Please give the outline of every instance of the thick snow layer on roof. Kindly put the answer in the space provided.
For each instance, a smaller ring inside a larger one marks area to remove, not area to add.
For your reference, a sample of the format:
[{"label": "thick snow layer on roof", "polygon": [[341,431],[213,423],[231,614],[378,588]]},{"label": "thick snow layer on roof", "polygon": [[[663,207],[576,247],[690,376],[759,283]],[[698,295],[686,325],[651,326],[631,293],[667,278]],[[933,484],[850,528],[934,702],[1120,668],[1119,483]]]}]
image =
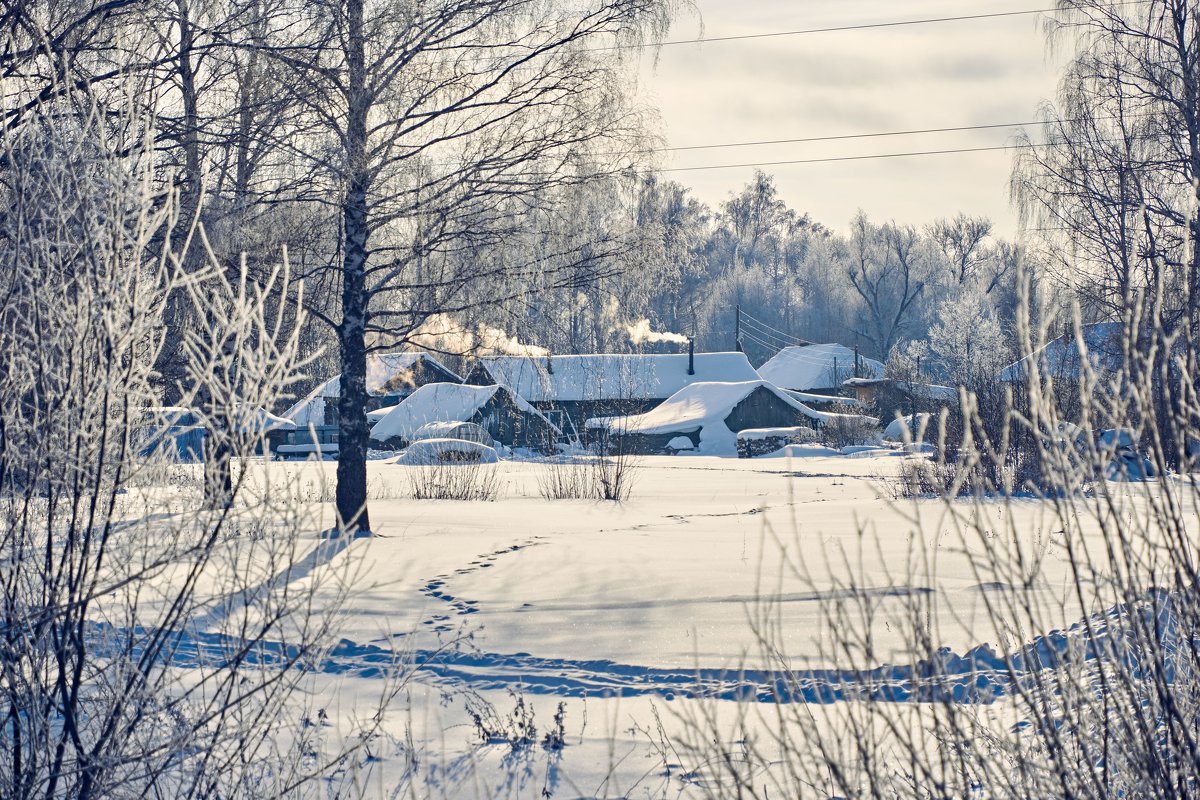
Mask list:
[{"label": "thick snow layer on roof", "polygon": [[[1041,376],[1061,379],[1078,377],[1081,365],[1081,353],[1073,331],[1069,336],[1061,336],[1052,340],[1030,355],[1006,367],[1001,373],[1001,381],[1027,380],[1032,365],[1036,362]],[[1123,359],[1122,341],[1123,337],[1123,324],[1118,322],[1102,322],[1083,326],[1081,331],[1088,358],[1094,368],[1100,370],[1114,370],[1119,368]]]},{"label": "thick snow layer on roof", "polygon": [[[855,355],[852,349],[836,343],[786,347],[758,368],[758,373],[764,379],[782,388],[801,391],[819,388],[834,388],[840,386],[843,380],[854,375]],[[870,377],[883,377],[884,365],[879,361],[859,356],[860,374]]]},{"label": "thick snow layer on roof", "polygon": [[800,413],[816,421],[824,421],[839,416],[813,410],[776,387],[762,380],[740,382],[700,382],[684,387],[659,406],[646,413],[622,417],[612,417],[587,420],[586,427],[624,433],[656,434],[700,432],[700,452],[713,455],[736,452],[736,435],[723,423],[735,407],[760,387],[767,389]]},{"label": "thick snow layer on roof", "polygon": [[520,410],[540,416],[540,412],[523,399],[500,385],[480,386],[449,383],[431,383],[419,388],[376,423],[371,430],[371,438],[380,441],[398,438],[409,440],[423,426],[431,422],[466,422],[498,392],[506,392]]},{"label": "thick snow layer on roof", "polygon": [[[366,386],[368,395],[381,396],[396,393],[407,387],[410,379],[407,372],[420,361],[427,361],[452,375],[461,383],[460,378],[427,353],[419,352],[370,354],[367,358]],[[335,402],[340,396],[340,374],[315,388],[311,393],[282,415],[300,426],[324,424],[326,403]]]},{"label": "thick snow layer on roof", "polygon": [[295,430],[298,426],[291,420],[271,413],[260,407],[240,406],[235,411],[236,426],[239,431],[253,433],[280,430],[284,431]]},{"label": "thick snow layer on roof", "polygon": [[606,354],[541,357],[501,356],[481,359],[481,363],[496,381],[511,388],[520,396],[533,402],[620,399],[665,399],[684,387],[699,382],[737,382],[757,380],[758,376],[742,352],[696,353],[694,357],[694,374],[688,375],[688,354]]},{"label": "thick snow layer on roof", "polygon": [[857,408],[862,404],[855,398],[790,390],[785,390],[789,395],[803,403],[810,405],[833,404]]}]

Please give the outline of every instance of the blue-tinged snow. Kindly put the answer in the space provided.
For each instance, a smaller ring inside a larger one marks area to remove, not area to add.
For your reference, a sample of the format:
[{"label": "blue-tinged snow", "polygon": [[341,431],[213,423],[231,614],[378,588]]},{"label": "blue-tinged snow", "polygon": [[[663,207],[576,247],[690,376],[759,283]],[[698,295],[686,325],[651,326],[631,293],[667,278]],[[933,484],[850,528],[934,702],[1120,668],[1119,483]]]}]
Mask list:
[{"label": "blue-tinged snow", "polygon": [[[814,389],[839,389],[845,379],[855,377],[855,351],[840,344],[828,343],[786,347],[758,368],[758,373],[762,378],[781,388],[798,391],[806,391]],[[885,365],[876,360],[859,356],[858,377],[883,378]]]},{"label": "blue-tinged snow", "polygon": [[758,380],[759,376],[741,351],[716,353],[696,353],[689,363],[689,354],[606,354],[539,357],[507,356],[484,358],[479,361],[495,380],[511,388],[520,396],[532,402],[564,401],[568,402],[616,399],[666,399],[687,385],[699,382],[736,382]]}]

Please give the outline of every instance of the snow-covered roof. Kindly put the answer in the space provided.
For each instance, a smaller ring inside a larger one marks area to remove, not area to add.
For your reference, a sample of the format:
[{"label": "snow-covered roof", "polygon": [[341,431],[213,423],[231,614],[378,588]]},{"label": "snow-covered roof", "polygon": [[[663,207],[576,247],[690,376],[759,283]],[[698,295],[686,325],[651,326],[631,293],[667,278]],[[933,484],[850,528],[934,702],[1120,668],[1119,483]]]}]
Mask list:
[{"label": "snow-covered roof", "polygon": [[736,450],[736,436],[724,423],[736,406],[760,388],[767,390],[801,414],[818,422],[860,417],[816,411],[770,383],[760,380],[739,382],[700,382],[684,387],[659,406],[642,414],[626,416],[589,419],[585,424],[590,429],[605,429],[621,433],[638,433],[646,435],[700,432],[700,452],[708,454],[728,454]]},{"label": "snow-covered roof", "polygon": [[533,402],[620,399],[666,399],[689,384],[700,382],[736,382],[757,380],[758,376],[742,352],[696,353],[694,357],[694,374],[688,375],[689,354],[604,354],[539,357],[507,356],[490,357],[479,360],[494,380],[509,387],[520,396]]},{"label": "snow-covered roof", "polygon": [[694,383],[681,389],[660,405],[645,413],[627,416],[590,419],[586,423],[586,427],[648,434],[685,433],[694,431],[714,422],[723,423],[736,406],[758,388],[765,388],[800,413],[820,422],[831,415],[814,410],[763,380],[739,382],[706,382]]},{"label": "snow-covered roof", "polygon": [[[1030,355],[1006,367],[1001,373],[1001,380],[1008,382],[1026,379],[1035,360],[1041,375],[1062,379],[1078,377],[1081,365],[1081,355],[1076,337],[1074,332],[1068,335],[1061,336],[1050,341]],[[1095,369],[1118,369],[1122,361],[1123,324],[1119,322],[1101,322],[1082,326],[1082,336],[1089,360]]]},{"label": "snow-covered roof", "polygon": [[855,398],[836,395],[821,394],[784,389],[786,393],[803,403],[810,405],[832,404],[841,405],[849,407],[860,407],[861,403]]},{"label": "snow-covered roof", "polygon": [[518,408],[527,413],[542,416],[534,407],[505,387],[497,385],[482,386],[448,383],[430,383],[419,388],[375,423],[371,430],[371,438],[381,441],[397,438],[408,440],[420,428],[430,422],[460,422],[467,421],[499,392],[506,392]]},{"label": "snow-covered roof", "polygon": [[239,405],[235,410],[236,427],[240,432],[265,432],[278,430],[283,431],[295,430],[297,426],[292,420],[271,413],[264,408],[245,405]]},{"label": "snow-covered roof", "polygon": [[[461,378],[425,352],[373,353],[367,356],[366,385],[368,395],[381,396],[398,393],[406,388],[411,388],[411,370],[418,362],[425,361],[461,383]],[[315,388],[311,393],[282,415],[301,426],[324,424],[327,401],[336,401],[340,396],[340,374]]]},{"label": "snow-covered roof", "polygon": [[885,378],[850,378],[843,382],[843,386],[851,387],[888,386],[894,386],[916,397],[943,402],[957,402],[959,398],[959,391],[956,387]]},{"label": "snow-covered roof", "polygon": [[[854,375],[855,363],[855,353],[852,349],[836,343],[786,347],[761,366],[757,372],[762,378],[782,388],[801,391],[820,388],[836,388],[845,378]],[[859,356],[860,373],[866,376],[883,377],[884,365],[876,360]]]}]

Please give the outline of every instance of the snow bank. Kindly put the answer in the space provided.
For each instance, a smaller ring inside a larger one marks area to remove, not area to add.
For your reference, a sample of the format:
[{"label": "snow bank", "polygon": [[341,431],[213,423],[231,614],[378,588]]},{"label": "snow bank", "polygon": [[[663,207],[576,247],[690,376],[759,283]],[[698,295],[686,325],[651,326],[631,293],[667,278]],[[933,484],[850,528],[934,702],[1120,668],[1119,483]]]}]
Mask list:
[{"label": "snow bank", "polygon": [[[853,350],[837,343],[786,347],[759,368],[758,373],[763,379],[785,389],[801,391],[818,388],[839,388],[844,379],[855,376],[855,354]],[[884,366],[881,362],[859,356],[859,374],[880,379],[884,376]]]},{"label": "snow bank", "polygon": [[457,439],[424,439],[412,443],[394,463],[406,465],[428,465],[462,463],[497,463],[499,459],[497,451],[493,448],[479,443]]},{"label": "snow bank", "polygon": [[842,455],[840,450],[823,445],[809,444],[791,444],[783,447],[776,451],[755,458],[805,458],[828,457],[837,457]]},{"label": "snow bank", "polygon": [[797,441],[804,440],[812,440],[816,434],[812,428],[798,427],[777,427],[775,428],[760,428],[743,430],[737,433],[737,439],[742,440],[758,441],[773,438],[790,438]]},{"label": "snow bank", "polygon": [[495,444],[488,432],[480,425],[470,422],[444,421],[426,423],[414,431],[411,437],[412,442],[427,439],[455,439],[471,441],[494,447]]},{"label": "snow bank", "polygon": [[[917,414],[915,424],[913,415],[908,415],[896,418],[885,427],[883,434],[884,439],[895,441],[904,441],[908,439],[919,439],[918,432],[924,425],[924,432],[929,434],[931,414],[922,412]],[[906,435],[906,428],[909,433]]]}]

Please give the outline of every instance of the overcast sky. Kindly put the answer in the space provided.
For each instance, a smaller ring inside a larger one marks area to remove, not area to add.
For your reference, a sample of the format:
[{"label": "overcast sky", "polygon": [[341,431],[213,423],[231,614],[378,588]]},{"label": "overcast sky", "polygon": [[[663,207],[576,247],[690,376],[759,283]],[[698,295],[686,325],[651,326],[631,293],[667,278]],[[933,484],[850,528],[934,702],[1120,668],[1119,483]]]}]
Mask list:
[{"label": "overcast sky", "polygon": [[[662,128],[669,147],[1015,122],[1036,119],[1039,105],[1053,97],[1061,60],[1049,57],[1038,14],[1004,18],[664,47],[655,68],[648,71],[642,89],[649,101],[660,109]],[[920,224],[961,211],[992,217],[999,234],[1010,235],[1017,227],[1006,189],[1013,155],[1010,151],[765,167],[789,205],[840,231],[860,206],[873,220]],[[701,19],[686,17],[674,24],[670,39],[693,38],[702,33],[710,37],[1043,8],[1053,5],[1047,0],[696,0]],[[990,130],[812,143],[698,150],[670,154],[661,165],[669,168],[1011,144],[1015,130]],[[752,178],[753,167],[666,173],[691,188],[697,197],[714,206]]]}]

